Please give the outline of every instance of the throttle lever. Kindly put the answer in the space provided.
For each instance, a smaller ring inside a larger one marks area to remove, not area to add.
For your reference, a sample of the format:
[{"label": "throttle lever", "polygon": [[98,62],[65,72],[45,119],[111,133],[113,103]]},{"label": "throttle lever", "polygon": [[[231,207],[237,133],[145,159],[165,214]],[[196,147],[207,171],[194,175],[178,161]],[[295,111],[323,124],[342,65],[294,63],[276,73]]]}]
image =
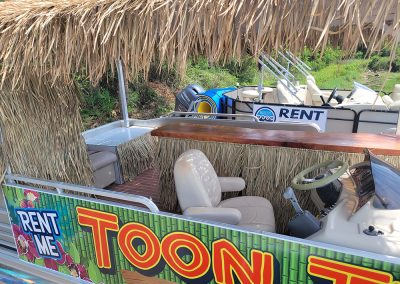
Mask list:
[{"label": "throttle lever", "polygon": [[296,196],[292,188],[291,187],[287,187],[283,195],[283,196],[285,199],[290,201],[293,207],[296,212],[297,215],[301,215],[305,213],[304,212],[299,204]]}]

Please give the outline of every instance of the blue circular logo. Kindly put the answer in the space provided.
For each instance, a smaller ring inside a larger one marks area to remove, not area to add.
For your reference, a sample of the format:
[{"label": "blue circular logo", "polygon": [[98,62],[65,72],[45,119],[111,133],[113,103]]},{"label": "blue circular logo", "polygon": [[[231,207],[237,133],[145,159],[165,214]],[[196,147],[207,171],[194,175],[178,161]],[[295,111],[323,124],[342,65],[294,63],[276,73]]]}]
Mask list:
[{"label": "blue circular logo", "polygon": [[276,118],[275,112],[270,108],[268,107],[260,107],[256,112],[255,116],[258,117],[261,122],[275,122]]}]

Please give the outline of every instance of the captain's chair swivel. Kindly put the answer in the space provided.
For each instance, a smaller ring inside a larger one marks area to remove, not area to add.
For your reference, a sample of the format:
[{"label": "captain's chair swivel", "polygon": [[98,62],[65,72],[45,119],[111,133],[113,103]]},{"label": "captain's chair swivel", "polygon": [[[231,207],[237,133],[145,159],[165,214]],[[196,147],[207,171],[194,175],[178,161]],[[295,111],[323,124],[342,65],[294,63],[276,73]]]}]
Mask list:
[{"label": "captain's chair swivel", "polygon": [[266,198],[251,196],[246,196],[233,198],[221,201],[221,196],[222,192],[242,191],[245,187],[245,182],[242,178],[234,177],[218,177],[212,165],[203,152],[196,150],[188,150],[177,159],[174,169],[174,175],[176,190],[180,206],[183,212],[183,215],[216,221],[240,226],[245,228],[256,229],[271,232],[275,232],[275,222],[273,208],[270,202]]}]

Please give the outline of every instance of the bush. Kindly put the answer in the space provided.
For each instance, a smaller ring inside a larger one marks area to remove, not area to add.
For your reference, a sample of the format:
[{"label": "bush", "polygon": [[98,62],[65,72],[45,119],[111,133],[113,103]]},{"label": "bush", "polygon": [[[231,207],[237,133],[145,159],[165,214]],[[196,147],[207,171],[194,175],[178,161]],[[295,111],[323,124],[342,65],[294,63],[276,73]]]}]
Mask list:
[{"label": "bush", "polygon": [[83,95],[81,99],[81,114],[83,122],[85,128],[89,128],[113,121],[117,115],[115,109],[118,105],[118,99],[110,94],[108,90],[100,87],[98,88],[89,87],[80,85]]},{"label": "bush", "polygon": [[159,96],[147,83],[141,82],[137,82],[134,84],[130,84],[130,86],[127,101],[128,99],[128,111],[132,117],[136,117],[139,114],[136,112],[140,112],[140,118],[144,119],[153,118],[161,115],[170,110],[170,106],[168,104],[166,100],[163,96]]},{"label": "bush", "polygon": [[321,69],[331,64],[339,62],[342,58],[343,55],[342,50],[338,49],[339,48],[327,47],[324,52],[325,53],[317,52],[313,53],[311,49],[306,47],[300,56],[302,61],[304,61],[308,66],[312,68],[313,72]]},{"label": "bush", "polygon": [[228,72],[227,68],[218,65],[212,66],[209,65],[206,59],[200,58],[198,61],[189,63],[188,66],[185,77],[181,83],[181,88],[189,84],[198,84],[206,89],[219,88],[231,86],[236,85],[238,78]]},{"label": "bush", "polygon": [[225,67],[229,73],[233,75],[237,78],[237,82],[242,85],[254,84],[255,80],[258,80],[259,74],[258,76],[259,72],[257,65],[257,63],[254,57],[249,56],[245,56],[240,62],[233,60],[226,64]]},{"label": "bush", "polygon": [[368,68],[373,71],[385,71],[389,70],[390,62],[390,58],[388,57],[382,57],[378,55],[373,55],[375,56],[372,56],[369,63],[368,64]]},{"label": "bush", "polygon": [[159,63],[157,62],[158,63],[153,63],[150,65],[150,69],[148,75],[148,76],[149,81],[156,81],[161,82],[167,85],[167,86],[175,88],[179,86],[179,77],[175,69],[171,69],[165,64],[161,65],[161,69]]}]

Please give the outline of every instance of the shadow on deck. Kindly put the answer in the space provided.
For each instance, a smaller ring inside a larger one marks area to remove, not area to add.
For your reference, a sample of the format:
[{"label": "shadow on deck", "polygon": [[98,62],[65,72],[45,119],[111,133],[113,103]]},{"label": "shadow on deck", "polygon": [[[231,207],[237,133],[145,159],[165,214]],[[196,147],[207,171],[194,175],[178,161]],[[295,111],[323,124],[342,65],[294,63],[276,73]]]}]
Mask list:
[{"label": "shadow on deck", "polygon": [[[113,184],[106,188],[108,189],[117,192],[138,195],[146,197],[151,198],[153,202],[157,205],[160,210],[164,210],[163,206],[161,206],[160,201],[159,173],[157,169],[152,168],[147,170],[135,178],[131,181],[126,182],[123,184]],[[126,204],[133,205],[131,202],[118,201]],[[135,206],[139,206],[143,207],[143,205],[138,204],[134,204]]]}]

